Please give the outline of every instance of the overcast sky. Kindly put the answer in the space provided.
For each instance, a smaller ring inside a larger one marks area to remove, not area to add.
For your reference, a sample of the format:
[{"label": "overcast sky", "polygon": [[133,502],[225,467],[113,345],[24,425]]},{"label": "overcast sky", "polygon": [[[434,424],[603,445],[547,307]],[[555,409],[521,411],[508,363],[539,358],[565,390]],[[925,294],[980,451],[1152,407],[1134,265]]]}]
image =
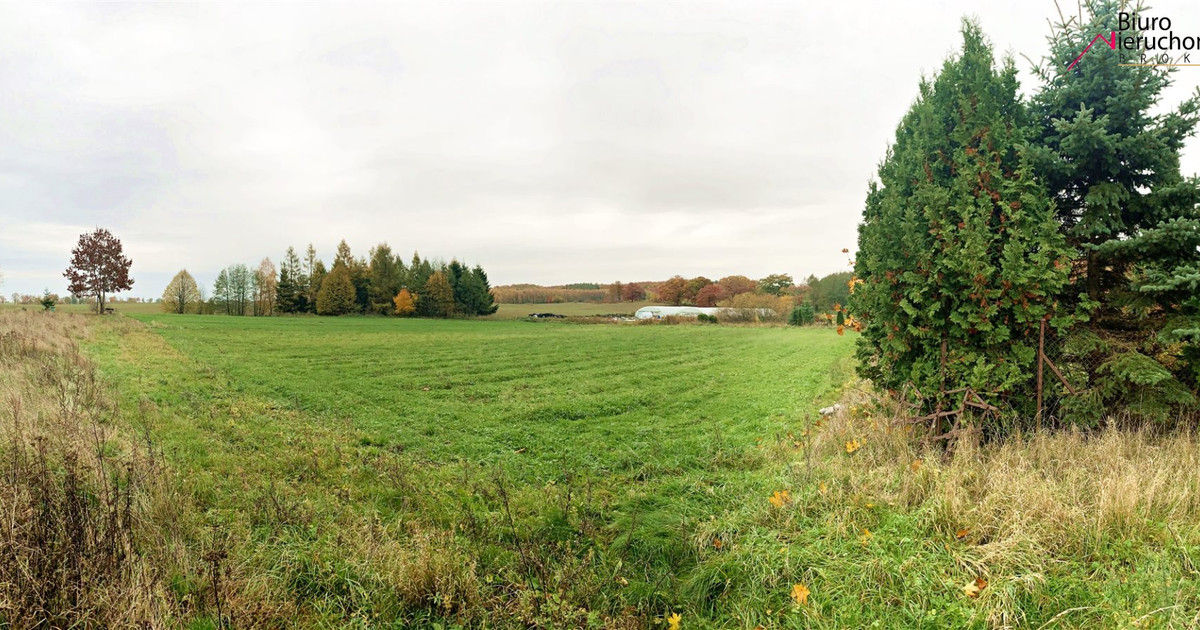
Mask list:
[{"label": "overcast sky", "polygon": [[[66,292],[62,273],[78,234],[100,225],[118,234],[134,262],[135,295],[157,298],[173,273],[187,267],[206,285],[228,263],[251,263],[312,242],[327,262],[341,237],[360,255],[382,240],[401,252],[484,264],[494,284],[632,280],[701,275],[823,274],[847,268],[842,247],[853,248],[865,189],[924,73],[932,72],[959,43],[959,19],[975,15],[1000,51],[1042,56],[1054,1],[750,3],[740,0],[725,3],[424,3],[76,5],[0,4],[0,268],[3,293]],[[1158,0],[1154,14],[1171,16],[1180,34],[1200,35],[1200,2]],[[1200,68],[1183,68],[1169,97],[1176,101],[1200,82]],[[1185,156],[1185,173],[1200,171],[1195,142]]]}]

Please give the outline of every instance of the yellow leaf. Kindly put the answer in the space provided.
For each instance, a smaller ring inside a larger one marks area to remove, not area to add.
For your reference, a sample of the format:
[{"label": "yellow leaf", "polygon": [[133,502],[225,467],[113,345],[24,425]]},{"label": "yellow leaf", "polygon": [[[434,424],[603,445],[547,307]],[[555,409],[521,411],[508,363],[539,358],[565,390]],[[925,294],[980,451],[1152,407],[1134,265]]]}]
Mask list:
[{"label": "yellow leaf", "polygon": [[680,630],[681,625],[681,615],[678,613],[674,613],[668,617],[667,616],[668,628],[670,630]]},{"label": "yellow leaf", "polygon": [[827,487],[826,483],[823,481],[819,483],[818,491],[819,489],[820,494],[825,495],[827,492]]},{"label": "yellow leaf", "polygon": [[781,508],[786,504],[790,502],[790,491],[786,490],[775,491],[768,500],[775,508]]},{"label": "yellow leaf", "polygon": [[848,454],[851,454],[858,450],[863,444],[858,440],[852,440],[845,443],[845,449]]},{"label": "yellow leaf", "polygon": [[982,590],[988,586],[988,582],[984,579],[980,577],[976,577],[973,581],[966,584],[962,589],[963,593],[972,598],[978,597]]},{"label": "yellow leaf", "polygon": [[798,583],[793,585],[791,592],[791,598],[795,601],[797,605],[807,605],[807,600],[810,594],[809,588],[804,583]]},{"label": "yellow leaf", "polygon": [[860,536],[860,540],[861,544],[866,545],[872,539],[873,535],[868,529],[864,529],[862,535]]},{"label": "yellow leaf", "polygon": [[921,468],[923,464],[923,460],[919,459],[915,459],[910,465],[910,467],[913,472],[917,472]]}]

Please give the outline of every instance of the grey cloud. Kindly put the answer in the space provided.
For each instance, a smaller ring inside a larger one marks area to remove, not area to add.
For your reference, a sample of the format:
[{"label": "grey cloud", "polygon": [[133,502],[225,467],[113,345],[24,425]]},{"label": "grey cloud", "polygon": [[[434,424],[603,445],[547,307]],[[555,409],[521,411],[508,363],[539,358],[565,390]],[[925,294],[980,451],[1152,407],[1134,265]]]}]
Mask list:
[{"label": "grey cloud", "polygon": [[[175,270],[186,267],[205,282],[227,263],[255,261],[312,242],[326,259],[342,237],[360,254],[384,239],[399,251],[481,262],[495,283],[631,280],[702,274],[828,273],[846,268],[842,247],[853,247],[864,190],[923,74],[933,71],[958,44],[961,14],[976,13],[998,49],[1040,55],[1053,2],[957,2],[914,3],[521,3],[0,5],[0,267],[7,275],[3,293],[64,289],[61,275],[77,232],[98,224],[115,230],[134,259],[135,294],[154,298]],[[1200,6],[1171,0],[1168,10],[1178,25],[1200,25]],[[1175,100],[1197,85],[1200,70],[1178,72]],[[1184,170],[1200,170],[1189,150]]]}]

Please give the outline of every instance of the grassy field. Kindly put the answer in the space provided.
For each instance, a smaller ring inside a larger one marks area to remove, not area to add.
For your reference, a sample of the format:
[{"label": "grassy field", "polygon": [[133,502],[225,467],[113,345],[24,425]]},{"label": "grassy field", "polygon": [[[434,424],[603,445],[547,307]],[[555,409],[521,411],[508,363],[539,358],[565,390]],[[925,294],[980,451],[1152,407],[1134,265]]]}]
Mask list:
[{"label": "grassy field", "polygon": [[571,303],[533,304],[500,304],[497,312],[488,318],[493,319],[518,319],[527,317],[530,313],[552,313],[572,317],[588,317],[600,315],[611,315],[618,314],[632,316],[640,307],[657,304],[653,302],[590,303],[575,302]]},{"label": "grassy field", "polygon": [[[477,586],[472,612],[449,615],[449,621],[514,620],[548,626],[640,623],[696,597],[685,578],[700,562],[696,524],[772,491],[761,444],[803,429],[820,405],[832,402],[848,373],[850,340],[822,330],[681,326],[583,326],[550,322],[401,320],[369,318],[246,318],[146,315],[142,325],[106,328],[88,345],[105,378],[119,384],[129,415],[143,414],[209,525],[244,543],[232,555],[252,558],[263,574],[282,575],[277,600],[298,602],[314,619],[345,620],[348,611],[372,612],[413,623],[457,610],[376,600],[377,593],[331,597],[346,590],[343,573],[371,553],[339,542],[339,536],[368,524],[456,535]],[[279,515],[262,515],[262,506],[280,504],[303,513],[303,529],[277,528]],[[296,553],[315,553],[333,564],[322,569],[293,565]],[[378,581],[380,569],[359,568],[354,583]],[[395,544],[407,544],[423,535],[408,531]],[[539,600],[546,592],[559,593],[553,606]],[[251,541],[271,541],[268,553]]]},{"label": "grassy field", "polygon": [[[1193,434],[1145,429],[1027,436],[991,446],[961,440],[950,453],[894,426],[889,408],[849,377],[851,338],[821,329],[360,318],[246,318],[156,315],[102,318],[25,312],[0,316],[0,392],[14,409],[0,416],[0,472],[20,482],[0,492],[0,512],[16,524],[23,500],[65,534],[47,553],[46,530],[31,526],[13,561],[0,562],[0,628],[20,603],[5,589],[21,575],[63,576],[73,539],[109,540],[111,523],[125,523],[132,550],[89,569],[106,591],[86,595],[93,626],[135,626],[148,619],[166,627],[527,628],[1093,628],[1182,628],[1200,625],[1200,441]],[[91,486],[131,498],[98,501],[95,530],[71,536],[76,461],[92,472]],[[839,398],[844,410],[819,422],[814,409]],[[66,476],[35,464],[53,458]],[[127,557],[137,558],[133,569],[111,570]]]}]

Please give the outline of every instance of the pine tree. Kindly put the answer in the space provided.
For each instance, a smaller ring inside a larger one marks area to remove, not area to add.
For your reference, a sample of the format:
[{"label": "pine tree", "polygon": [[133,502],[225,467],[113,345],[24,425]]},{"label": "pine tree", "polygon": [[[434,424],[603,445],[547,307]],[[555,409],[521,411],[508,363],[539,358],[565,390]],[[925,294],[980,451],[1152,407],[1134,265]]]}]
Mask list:
[{"label": "pine tree", "polygon": [[902,120],[893,145],[879,168],[879,181],[870,185],[860,231],[855,273],[861,281],[852,297],[853,309],[863,327],[858,349],[860,372],[884,388],[897,390],[910,381],[931,399],[940,392],[966,386],[982,391],[1010,394],[1016,404],[1028,399],[1040,321],[1053,315],[1056,328],[1069,325],[1054,301],[1066,285],[1068,251],[1053,216],[1051,203],[1022,152],[1031,130],[1026,110],[1017,95],[1016,69],[1010,59],[997,71],[991,48],[976,24],[964,21],[962,52],[946,62],[938,76],[920,85],[920,97]]},{"label": "pine tree", "polygon": [[349,271],[341,259],[334,263],[333,269],[324,278],[317,296],[317,314],[322,315],[340,315],[355,312],[357,308],[357,304],[355,300],[355,289],[350,277]]},{"label": "pine tree", "polygon": [[307,279],[307,283],[300,285],[305,287],[303,291],[303,312],[316,313],[316,299],[326,272],[323,262],[317,256],[313,246],[310,242],[306,250],[302,275]]}]

